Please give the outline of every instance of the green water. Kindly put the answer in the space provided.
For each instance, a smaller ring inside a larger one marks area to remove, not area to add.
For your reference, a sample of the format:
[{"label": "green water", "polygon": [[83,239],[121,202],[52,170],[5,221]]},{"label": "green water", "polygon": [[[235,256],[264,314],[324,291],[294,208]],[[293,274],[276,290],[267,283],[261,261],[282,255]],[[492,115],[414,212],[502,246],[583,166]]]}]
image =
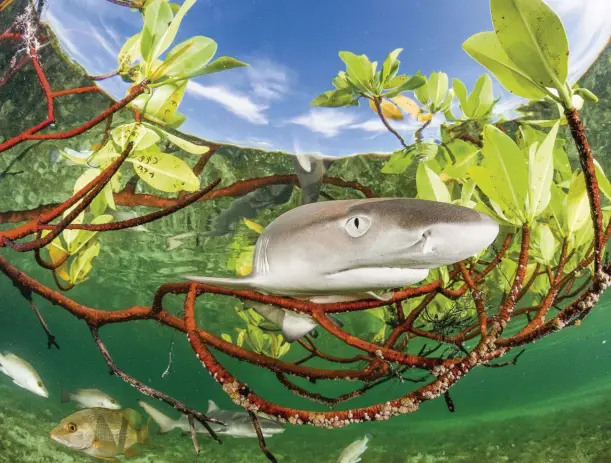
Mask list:
[{"label": "green water", "polygon": [[[284,433],[268,439],[268,444],[281,462],[334,462],[341,448],[367,432],[374,435],[362,462],[486,461],[539,462],[609,462],[611,430],[598,428],[611,425],[611,404],[609,400],[611,372],[611,342],[606,344],[611,299],[605,297],[591,316],[579,327],[569,329],[531,345],[515,366],[497,369],[479,368],[451,389],[457,412],[449,413],[442,399],[423,404],[417,413],[395,418],[387,422],[356,425],[337,430],[288,426]],[[141,397],[136,390],[109,374],[84,323],[45,302],[37,301],[61,347],[59,351],[47,349],[46,340],[29,307],[14,288],[3,279],[1,289],[0,336],[3,348],[28,359],[38,370],[50,393],[48,400],[13,386],[5,376],[0,377],[0,461],[50,462],[91,460],[50,441],[47,433],[59,420],[73,411],[72,404],[59,404],[60,389],[76,387],[98,387],[117,399],[125,407],[136,407]],[[101,334],[117,364],[138,379],[196,408],[205,409],[210,398],[224,408],[236,408],[200,366],[183,336],[176,336],[172,368],[168,377],[160,377],[167,365],[172,333],[152,322],[137,322],[102,328]],[[153,446],[131,461],[172,462],[192,461],[231,462],[267,461],[259,452],[256,440],[225,438],[222,446],[200,436],[202,454],[196,458],[189,438],[177,431],[161,436],[153,430]],[[272,375],[235,362],[228,362],[230,370],[264,396],[284,405],[299,407],[308,405],[277,386]],[[73,296],[82,303],[96,306],[108,299],[122,306],[145,302],[148,296],[144,291],[123,289],[119,296],[106,285],[93,280]],[[409,386],[393,382],[357,401],[355,405],[382,400],[405,393]],[[225,304],[220,297],[201,305],[202,322],[216,319]],[[177,417],[175,410],[145,398],[169,415]],[[135,263],[124,262],[124,271]],[[123,232],[126,241],[130,232]]]}]

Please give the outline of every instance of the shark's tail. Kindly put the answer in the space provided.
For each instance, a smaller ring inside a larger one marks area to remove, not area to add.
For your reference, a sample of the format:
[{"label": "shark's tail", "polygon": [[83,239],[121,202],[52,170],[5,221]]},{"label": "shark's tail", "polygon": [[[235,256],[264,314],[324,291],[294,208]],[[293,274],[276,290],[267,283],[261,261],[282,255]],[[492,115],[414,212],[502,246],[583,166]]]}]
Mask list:
[{"label": "shark's tail", "polygon": [[177,427],[177,420],[174,420],[164,414],[150,405],[142,401],[137,402],[149,415],[157,424],[160,428],[160,433],[166,433],[172,430]]},{"label": "shark's tail", "polygon": [[212,277],[200,276],[182,275],[182,278],[199,283],[230,289],[255,289],[253,278],[249,277],[237,278],[226,278]]}]

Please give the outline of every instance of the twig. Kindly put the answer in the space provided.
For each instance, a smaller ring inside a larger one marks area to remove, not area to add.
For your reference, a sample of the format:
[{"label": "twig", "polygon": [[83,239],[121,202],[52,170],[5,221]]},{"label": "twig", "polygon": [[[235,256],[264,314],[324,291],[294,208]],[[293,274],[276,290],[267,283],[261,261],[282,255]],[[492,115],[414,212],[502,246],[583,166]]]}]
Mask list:
[{"label": "twig", "polygon": [[223,443],[212,429],[208,423],[214,423],[226,426],[226,424],[214,418],[210,418],[198,411],[189,407],[167,395],[150,387],[130,376],[117,367],[104,344],[99,337],[98,328],[93,326],[89,326],[92,335],[96,344],[106,363],[109,368],[111,375],[116,375],[124,381],[132,386],[145,395],[153,397],[158,399],[173,407],[183,413],[198,420],[206,429],[212,438],[220,444]]},{"label": "twig", "polygon": [[163,378],[170,373],[171,365],[172,367],[173,357],[173,353],[175,338],[175,333],[173,333],[169,353],[169,359],[167,367],[165,370],[162,374],[162,378]]},{"label": "twig", "polygon": [[382,111],[381,103],[382,99],[381,97],[374,97],[372,100],[376,108],[377,113],[382,122],[389,132],[393,134],[400,142],[404,149],[409,149],[409,147],[401,135],[389,124],[384,115]]},{"label": "twig", "polygon": [[195,452],[198,456],[200,453],[200,447],[198,442],[197,435],[195,427],[193,415],[188,415],[188,421],[190,429],[191,436],[195,451]]},{"label": "twig", "polygon": [[455,411],[455,406],[451,397],[448,390],[444,394],[444,399],[449,412],[454,413]]},{"label": "twig", "polygon": [[266,456],[268,460],[274,463],[277,463],[277,460],[267,447],[264,437],[261,430],[258,418],[256,414],[250,410],[248,410],[249,415],[253,423],[258,439],[260,448]]}]

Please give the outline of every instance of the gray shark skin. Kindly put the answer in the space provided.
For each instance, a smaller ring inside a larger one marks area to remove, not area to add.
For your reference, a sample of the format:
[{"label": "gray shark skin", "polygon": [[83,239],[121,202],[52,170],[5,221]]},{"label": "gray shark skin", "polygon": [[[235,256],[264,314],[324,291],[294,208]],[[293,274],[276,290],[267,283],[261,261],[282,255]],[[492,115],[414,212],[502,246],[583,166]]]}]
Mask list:
[{"label": "gray shark skin", "polygon": [[452,264],[473,256],[489,246],[497,238],[499,226],[491,217],[469,208],[440,202],[405,198],[371,198],[366,199],[327,201],[307,204],[288,211],[276,219],[263,230],[256,243],[252,273],[242,278],[223,278],[200,276],[185,276],[187,280],[233,289],[249,289],[269,294],[289,296],[323,302],[327,296],[338,302],[341,295],[353,300],[366,293],[406,286],[424,280],[430,269]]},{"label": "gray shark skin", "polygon": [[[220,435],[227,435],[236,438],[258,438],[250,417],[248,413],[243,411],[238,412],[220,409],[211,399],[208,402],[209,407],[206,413],[208,417],[214,418],[226,424],[226,426],[210,423],[213,430]],[[258,416],[260,427],[264,437],[268,438],[285,431],[283,425],[270,419]]]},{"label": "gray shark skin", "polygon": [[210,236],[220,236],[233,232],[236,223],[243,218],[254,219],[261,210],[284,204],[290,199],[294,185],[272,185],[267,187],[261,188],[247,194],[233,201],[230,206],[219,215],[214,222],[213,229],[204,234]]},{"label": "gray shark skin", "polygon": [[318,156],[302,154],[296,154],[294,158],[294,165],[301,189],[301,196],[300,205],[317,202],[319,197],[323,177],[334,161],[330,159],[324,159]]},{"label": "gray shark skin", "polygon": [[[223,436],[230,436],[236,438],[257,438],[256,432],[252,424],[251,418],[247,412],[242,411],[238,412],[219,409],[213,401],[209,400],[208,403],[209,408],[206,414],[209,418],[217,419],[225,424],[209,423],[212,430],[217,434]],[[190,433],[190,428],[187,416],[182,414],[180,418],[175,420],[167,416],[147,403],[140,401],[139,404],[159,426],[159,434],[170,432],[174,429],[179,429],[185,433]],[[272,420],[259,416],[259,423],[264,437],[268,438],[284,432],[285,428],[280,424]],[[200,422],[196,421],[194,423],[196,433],[210,436],[205,427]]]}]

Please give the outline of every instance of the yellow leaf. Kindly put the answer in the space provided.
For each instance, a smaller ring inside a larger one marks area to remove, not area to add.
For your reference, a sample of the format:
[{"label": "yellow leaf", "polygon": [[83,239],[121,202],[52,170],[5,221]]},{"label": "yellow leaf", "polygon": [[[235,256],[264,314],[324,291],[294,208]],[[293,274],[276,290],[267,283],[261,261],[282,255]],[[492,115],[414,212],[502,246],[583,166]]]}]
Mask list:
[{"label": "yellow leaf", "polygon": [[246,276],[252,272],[252,265],[248,266],[249,265],[242,265],[244,266],[239,267],[236,272],[238,276]]},{"label": "yellow leaf", "polygon": [[139,177],[154,188],[166,192],[193,191],[197,191],[200,186],[200,182],[191,169],[184,161],[177,157],[166,153],[161,152],[157,146],[153,145],[150,149],[135,152],[133,156],[128,158],[127,161],[133,164],[135,170]]},{"label": "yellow leaf", "polygon": [[[397,120],[403,120],[403,115],[399,109],[393,104],[386,100],[382,100],[381,105],[382,114],[386,117],[390,119]],[[369,100],[369,103],[372,110],[377,114],[377,109],[373,100]]]},{"label": "yellow leaf", "polygon": [[426,122],[432,120],[433,114],[431,113],[427,113],[429,114],[418,114],[417,116],[417,120],[422,122]]},{"label": "yellow leaf", "polygon": [[260,234],[263,230],[263,227],[260,225],[248,219],[244,218],[243,219],[243,220],[247,227],[252,230]]},{"label": "yellow leaf", "polygon": [[421,109],[415,101],[403,95],[399,95],[390,99],[404,112],[410,115],[416,119],[421,112]]},{"label": "yellow leaf", "polygon": [[[59,247],[52,242],[48,250],[50,259],[53,264],[55,264],[64,258],[68,254],[63,248]],[[66,270],[66,261],[61,266],[56,269],[56,273],[58,277],[65,281],[69,281],[70,278]]]}]

